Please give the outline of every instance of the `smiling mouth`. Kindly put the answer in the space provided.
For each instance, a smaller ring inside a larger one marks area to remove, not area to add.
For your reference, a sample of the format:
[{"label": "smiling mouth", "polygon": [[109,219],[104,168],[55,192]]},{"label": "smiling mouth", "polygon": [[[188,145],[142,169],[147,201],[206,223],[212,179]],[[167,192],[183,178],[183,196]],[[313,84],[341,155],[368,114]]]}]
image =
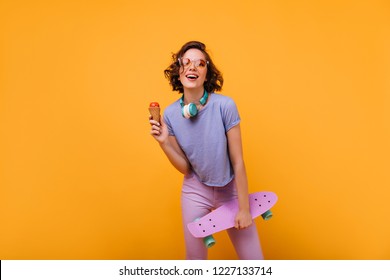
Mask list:
[{"label": "smiling mouth", "polygon": [[188,74],[187,76],[186,74],[186,78],[192,81],[195,81],[198,77],[198,75],[192,74]]}]

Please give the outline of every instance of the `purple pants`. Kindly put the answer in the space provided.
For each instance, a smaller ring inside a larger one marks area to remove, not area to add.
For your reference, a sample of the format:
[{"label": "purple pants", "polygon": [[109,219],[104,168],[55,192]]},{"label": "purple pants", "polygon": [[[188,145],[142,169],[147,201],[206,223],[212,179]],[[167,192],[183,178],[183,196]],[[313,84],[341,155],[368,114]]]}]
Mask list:
[{"label": "purple pants", "polygon": [[[207,214],[212,210],[233,199],[237,198],[237,192],[234,180],[224,187],[213,187],[207,186],[200,182],[194,174],[185,175],[183,182],[181,200],[185,242],[186,246],[186,259],[207,259],[207,249],[203,243],[202,238],[197,238],[193,237],[187,228],[187,224]],[[263,259],[262,251],[255,223],[253,222],[248,228],[240,230],[233,228],[227,230],[229,236],[237,253],[239,259],[246,260],[254,260]]]}]

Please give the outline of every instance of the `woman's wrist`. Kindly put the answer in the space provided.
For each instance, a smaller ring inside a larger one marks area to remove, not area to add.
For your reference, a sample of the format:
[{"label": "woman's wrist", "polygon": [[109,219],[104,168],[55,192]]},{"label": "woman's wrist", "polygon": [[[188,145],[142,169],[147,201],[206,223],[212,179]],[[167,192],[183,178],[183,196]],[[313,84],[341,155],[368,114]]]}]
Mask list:
[{"label": "woman's wrist", "polygon": [[167,136],[167,138],[160,141],[159,142],[160,147],[163,149],[164,149],[170,146],[169,143],[169,139]]},{"label": "woman's wrist", "polygon": [[239,211],[248,211],[249,213],[250,209],[249,205],[245,206],[239,206]]}]

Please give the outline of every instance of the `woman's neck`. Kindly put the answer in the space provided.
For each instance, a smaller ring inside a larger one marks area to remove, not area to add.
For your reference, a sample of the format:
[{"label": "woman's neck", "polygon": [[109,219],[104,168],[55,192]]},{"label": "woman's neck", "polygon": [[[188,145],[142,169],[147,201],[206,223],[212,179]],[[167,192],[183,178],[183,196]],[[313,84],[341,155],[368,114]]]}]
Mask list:
[{"label": "woman's neck", "polygon": [[184,101],[187,105],[189,103],[194,103],[198,104],[200,99],[201,99],[204,94],[204,88],[200,88],[202,89],[185,89],[184,92]]}]

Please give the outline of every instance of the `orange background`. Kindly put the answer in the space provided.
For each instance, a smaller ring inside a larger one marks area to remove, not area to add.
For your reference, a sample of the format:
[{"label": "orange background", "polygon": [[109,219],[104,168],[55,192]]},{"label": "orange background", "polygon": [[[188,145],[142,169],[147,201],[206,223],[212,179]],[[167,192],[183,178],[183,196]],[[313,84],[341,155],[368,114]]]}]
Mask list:
[{"label": "orange background", "polygon": [[[256,220],[266,259],[390,259],[390,161],[390,5],[388,1],[239,1],[118,1],[0,1],[0,259],[183,259],[184,253],[179,197],[181,176],[169,163],[149,133],[148,102],[158,101],[164,108],[180,96],[171,92],[162,72],[170,62],[170,55],[191,39],[205,42],[215,62],[224,74],[225,82],[223,93],[236,101],[241,114],[245,158],[251,191],[269,190],[278,193],[279,200],[273,211],[275,217],[269,221]],[[218,244],[210,250],[210,259],[236,259],[225,232],[216,234]]]}]

